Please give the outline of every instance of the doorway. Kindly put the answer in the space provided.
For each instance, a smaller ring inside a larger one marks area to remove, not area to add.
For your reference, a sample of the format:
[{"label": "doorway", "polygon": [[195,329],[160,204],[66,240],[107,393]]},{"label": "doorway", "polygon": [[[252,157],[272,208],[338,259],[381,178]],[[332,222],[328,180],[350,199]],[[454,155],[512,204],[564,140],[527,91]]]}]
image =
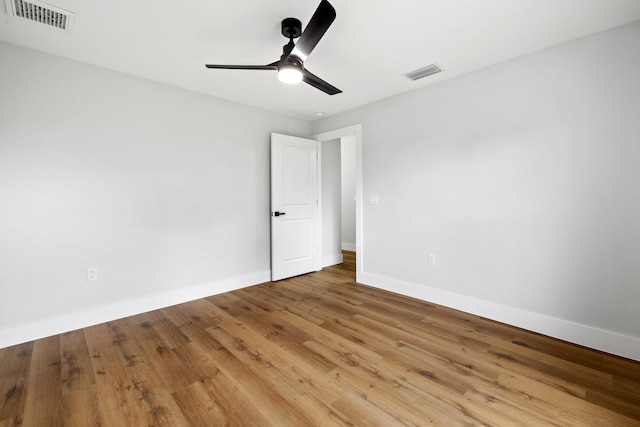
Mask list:
[{"label": "doorway", "polygon": [[[356,276],[356,281],[360,280],[364,265],[362,217],[362,138],[361,125],[355,125],[315,135],[312,137],[318,141],[320,154],[324,148],[335,151],[335,140],[340,141],[340,150],[339,157],[341,157],[342,146],[347,147],[351,146],[353,150],[351,158],[354,163],[351,182],[355,187],[355,202],[353,192],[345,192],[346,201],[340,200],[340,219],[342,215],[342,203],[349,203],[353,209],[349,214],[349,209],[345,209],[344,216],[355,215],[355,224],[351,232],[355,234],[355,239],[349,239],[348,229],[345,233],[344,240],[355,240],[355,243],[346,241],[344,247],[355,252]],[[335,198],[326,199],[321,194],[320,209],[322,213],[324,203],[330,203],[335,204]],[[331,165],[334,171],[336,167],[340,170],[338,174],[342,174],[342,164],[336,165]],[[343,247],[342,229],[340,229],[339,248]],[[324,228],[331,225],[321,224],[322,233],[326,233]],[[344,155],[349,158],[349,153]],[[319,169],[323,171],[321,164]],[[336,213],[333,211],[334,219]],[[335,182],[331,184],[335,186]]]}]

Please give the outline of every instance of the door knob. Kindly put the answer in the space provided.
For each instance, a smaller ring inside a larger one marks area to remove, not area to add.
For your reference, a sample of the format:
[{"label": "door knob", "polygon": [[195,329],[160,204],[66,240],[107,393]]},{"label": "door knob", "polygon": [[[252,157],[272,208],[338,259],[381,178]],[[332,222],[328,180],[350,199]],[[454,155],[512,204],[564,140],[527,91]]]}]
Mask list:
[{"label": "door knob", "polygon": [[286,215],[286,213],[284,212],[275,211],[274,214],[274,216],[279,217],[277,216]]}]

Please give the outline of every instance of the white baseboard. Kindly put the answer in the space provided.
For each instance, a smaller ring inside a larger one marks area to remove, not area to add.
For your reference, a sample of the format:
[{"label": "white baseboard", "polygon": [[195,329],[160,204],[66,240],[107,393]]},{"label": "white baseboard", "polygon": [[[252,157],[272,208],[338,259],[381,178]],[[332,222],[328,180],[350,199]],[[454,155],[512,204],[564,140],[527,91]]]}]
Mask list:
[{"label": "white baseboard", "polygon": [[344,250],[355,252],[356,250],[356,244],[354,243],[348,243],[342,242],[341,245],[341,249]]},{"label": "white baseboard", "polygon": [[339,264],[343,262],[343,255],[341,254],[331,254],[333,255],[324,256],[322,260],[322,264],[323,268],[329,266]]},{"label": "white baseboard", "polygon": [[109,304],[92,308],[87,311],[71,313],[0,330],[0,348],[6,347],[106,322],[162,308],[266,282],[271,280],[270,270],[256,273],[228,278],[213,282],[185,288],[176,289],[159,294],[146,296],[141,298]]},{"label": "white baseboard", "polygon": [[476,315],[570,342],[635,360],[640,362],[640,338],[630,336],[577,323],[484,300],[445,291],[386,277],[363,272],[359,282],[392,292],[412,297]]}]

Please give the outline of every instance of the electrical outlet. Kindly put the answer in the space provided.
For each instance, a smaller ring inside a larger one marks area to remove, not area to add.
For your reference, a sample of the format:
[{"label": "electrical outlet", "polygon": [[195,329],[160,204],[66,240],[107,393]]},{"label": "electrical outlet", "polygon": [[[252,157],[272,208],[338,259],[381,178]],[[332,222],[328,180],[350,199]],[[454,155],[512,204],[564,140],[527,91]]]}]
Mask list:
[{"label": "electrical outlet", "polygon": [[436,264],[436,258],[435,254],[429,254],[428,259],[428,264],[431,266],[435,266]]},{"label": "electrical outlet", "polygon": [[378,205],[379,203],[379,195],[377,194],[370,194],[369,201],[370,204],[373,205]]},{"label": "electrical outlet", "polygon": [[87,273],[87,281],[97,281],[98,279],[98,269],[96,268],[88,268]]}]

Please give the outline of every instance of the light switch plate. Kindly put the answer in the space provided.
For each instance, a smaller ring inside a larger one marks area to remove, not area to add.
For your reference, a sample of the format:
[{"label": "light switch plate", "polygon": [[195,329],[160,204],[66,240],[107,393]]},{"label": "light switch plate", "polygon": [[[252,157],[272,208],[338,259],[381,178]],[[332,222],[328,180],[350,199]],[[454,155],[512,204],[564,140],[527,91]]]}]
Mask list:
[{"label": "light switch plate", "polygon": [[370,194],[369,202],[371,205],[375,205],[379,204],[379,195],[377,194]]}]

